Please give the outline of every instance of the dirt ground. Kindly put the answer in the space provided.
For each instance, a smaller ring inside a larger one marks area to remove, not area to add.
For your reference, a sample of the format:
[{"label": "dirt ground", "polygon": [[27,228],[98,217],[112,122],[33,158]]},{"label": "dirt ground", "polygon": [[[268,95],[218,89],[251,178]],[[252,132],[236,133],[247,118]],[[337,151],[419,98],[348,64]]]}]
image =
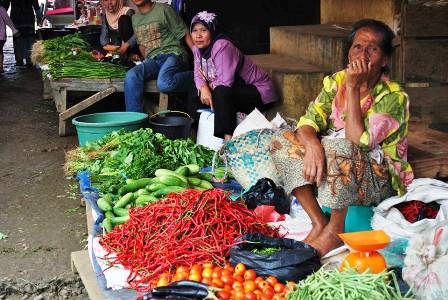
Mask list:
[{"label": "dirt ground", "polygon": [[7,236],[0,239],[0,299],[88,299],[87,294],[78,276],[71,273],[70,252],[85,249],[87,242],[87,234],[85,208],[81,204],[76,181],[67,179],[63,172],[64,152],[77,146],[77,136],[59,137],[57,127],[57,114],[53,101],[42,101],[42,83],[39,70],[33,68],[15,69],[11,39],[9,37],[5,48],[6,72],[0,75],[0,233]]}]

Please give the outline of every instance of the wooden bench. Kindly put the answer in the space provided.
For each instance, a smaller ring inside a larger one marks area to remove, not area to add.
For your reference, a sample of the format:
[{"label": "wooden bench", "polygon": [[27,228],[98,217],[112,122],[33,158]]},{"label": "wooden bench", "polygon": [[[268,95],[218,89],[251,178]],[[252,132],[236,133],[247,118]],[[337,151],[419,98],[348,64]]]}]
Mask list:
[{"label": "wooden bench", "polygon": [[[50,84],[56,108],[59,113],[59,136],[66,136],[66,124],[68,120],[76,114],[104,98],[115,92],[124,92],[124,79],[90,79],[68,78],[64,78],[57,80],[51,80]],[[168,105],[168,95],[164,93],[159,92],[156,85],[156,81],[150,81],[145,86],[144,92],[155,93],[159,93],[159,101],[157,111],[162,111],[167,109]],[[85,91],[96,92],[95,94],[67,109],[67,91]]]},{"label": "wooden bench", "polygon": [[408,134],[409,147],[408,154],[408,159],[414,171],[415,178],[421,178],[425,177],[434,178],[444,178],[448,177],[448,133],[431,129],[423,124],[414,123],[410,123]]}]

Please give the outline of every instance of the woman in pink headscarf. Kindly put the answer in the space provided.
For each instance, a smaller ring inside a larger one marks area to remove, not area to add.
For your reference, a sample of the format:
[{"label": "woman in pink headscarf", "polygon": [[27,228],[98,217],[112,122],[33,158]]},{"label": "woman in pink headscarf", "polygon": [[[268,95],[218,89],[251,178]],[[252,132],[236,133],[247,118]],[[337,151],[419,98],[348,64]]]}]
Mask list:
[{"label": "woman in pink headscarf", "polygon": [[135,13],[135,11],[129,7],[124,5],[123,0],[102,0],[102,4],[106,14],[102,18],[102,28],[100,38],[100,42],[105,50],[109,50],[113,46],[119,46],[118,50],[122,55],[134,53],[138,53],[136,38],[133,31],[131,18]]}]

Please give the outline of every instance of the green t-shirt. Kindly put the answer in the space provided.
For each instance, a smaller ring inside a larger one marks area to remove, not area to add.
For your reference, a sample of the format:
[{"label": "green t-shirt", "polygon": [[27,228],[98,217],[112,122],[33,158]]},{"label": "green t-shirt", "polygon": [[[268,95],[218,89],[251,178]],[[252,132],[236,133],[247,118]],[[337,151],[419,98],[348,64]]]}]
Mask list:
[{"label": "green t-shirt", "polygon": [[138,44],[144,46],[146,50],[145,56],[148,58],[153,58],[160,54],[175,54],[185,56],[185,51],[180,42],[188,31],[187,27],[179,15],[167,4],[155,2],[152,10],[145,14],[139,13],[132,16],[132,22],[135,35],[136,35]]}]

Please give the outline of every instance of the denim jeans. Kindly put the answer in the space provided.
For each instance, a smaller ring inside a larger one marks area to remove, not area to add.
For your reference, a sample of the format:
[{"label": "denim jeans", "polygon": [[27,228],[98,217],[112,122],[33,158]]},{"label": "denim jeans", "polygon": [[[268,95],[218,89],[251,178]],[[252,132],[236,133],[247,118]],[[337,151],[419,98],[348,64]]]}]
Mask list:
[{"label": "denim jeans", "polygon": [[128,71],[125,78],[124,85],[126,111],[137,112],[143,112],[143,94],[145,82],[157,78],[157,87],[159,91],[164,93],[173,92],[187,92],[194,83],[193,80],[193,71],[186,71],[186,65],[182,60],[180,56],[173,54],[161,54],[152,59],[146,59],[140,64]]}]

